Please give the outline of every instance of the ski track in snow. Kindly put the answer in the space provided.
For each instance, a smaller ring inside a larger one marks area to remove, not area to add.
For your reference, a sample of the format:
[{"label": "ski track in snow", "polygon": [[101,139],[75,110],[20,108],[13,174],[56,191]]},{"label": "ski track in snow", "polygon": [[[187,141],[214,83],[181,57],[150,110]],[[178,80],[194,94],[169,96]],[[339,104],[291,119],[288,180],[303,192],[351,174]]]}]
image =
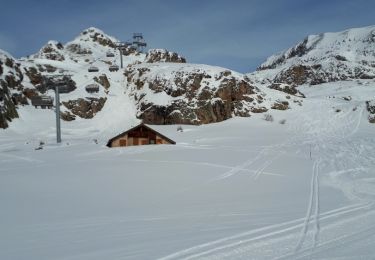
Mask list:
[{"label": "ski track in snow", "polygon": [[[199,259],[203,258],[208,259],[217,259],[215,254],[219,251],[225,251],[235,247],[240,247],[246,245],[251,247],[252,243],[262,241],[262,243],[266,244],[277,237],[285,237],[288,235],[292,234],[292,237],[296,237],[299,228],[304,226],[305,218],[295,220],[269,226],[253,230],[217,240],[186,249],[161,258],[159,260],[184,259]],[[321,214],[321,219],[324,220],[331,221],[335,223],[346,218],[350,218],[354,215],[354,221],[357,219],[356,216],[362,216],[362,214],[368,213],[368,209],[372,209],[373,205],[371,204],[355,204],[353,205],[347,206],[330,211]]]},{"label": "ski track in snow", "polygon": [[[262,165],[255,170],[253,176],[252,176],[255,180],[258,179],[261,174],[265,172],[263,171],[272,164],[272,162],[286,152],[282,151],[282,149],[288,145],[292,144],[294,140],[293,138],[292,138],[280,144],[275,145],[271,146],[268,146],[262,149],[256,156],[251,158],[247,160],[241,164],[234,167],[230,170],[220,175],[216,180],[222,180],[231,177],[244,170],[247,170],[247,168],[255,163],[255,162],[260,161],[262,162]],[[271,151],[277,154],[274,156],[270,158],[272,159],[267,159],[271,156]]]},{"label": "ski track in snow", "polygon": [[[300,238],[295,249],[296,254],[301,248],[306,238],[307,233],[309,225],[313,218],[314,222],[314,235],[312,251],[315,248],[318,241],[318,235],[320,230],[319,215],[319,160],[315,160],[313,167],[313,170],[311,182],[309,204],[307,212],[301,233]],[[314,212],[314,216],[312,219],[313,210]]]},{"label": "ski track in snow", "polygon": [[[346,144],[347,139],[356,134],[359,128],[365,109],[363,104],[353,117],[352,111],[337,115],[334,120],[323,120],[324,130],[322,127],[319,110],[312,113],[314,115],[300,115],[295,130],[295,134],[305,133],[296,138],[292,138],[283,144],[264,148],[256,156],[233,168],[221,175],[218,180],[228,178],[249,167],[257,161],[263,161],[260,167],[256,169],[253,176],[255,180],[280,154],[282,147],[288,145],[292,146],[301,143],[309,143],[314,145],[313,154],[313,163],[308,206],[305,218],[258,229],[206,243],[174,253],[159,259],[211,259],[240,258],[248,259],[250,252],[255,249],[263,251],[270,247],[277,248],[283,239],[295,241],[295,247],[284,250],[282,254],[275,254],[269,258],[282,259],[292,259],[311,258],[316,254],[334,247],[339,243],[349,243],[357,238],[372,235],[375,225],[371,225],[368,230],[362,225],[360,231],[353,232],[336,237],[335,234],[341,223],[348,223],[342,225],[348,225],[359,222],[368,215],[374,215],[373,201],[361,200],[366,204],[360,204],[356,206],[350,206],[324,213],[320,213],[319,176],[323,174],[333,176],[338,176],[353,172],[364,170],[363,165],[370,163],[373,158],[369,156],[360,158],[358,154],[358,145],[351,146]],[[348,163],[338,158],[335,149],[350,153],[352,160]],[[330,165],[336,166],[334,171],[323,170]],[[276,150],[276,156],[270,157],[270,149]],[[323,225],[324,239],[320,240]],[[327,240],[327,236],[334,237]]]}]

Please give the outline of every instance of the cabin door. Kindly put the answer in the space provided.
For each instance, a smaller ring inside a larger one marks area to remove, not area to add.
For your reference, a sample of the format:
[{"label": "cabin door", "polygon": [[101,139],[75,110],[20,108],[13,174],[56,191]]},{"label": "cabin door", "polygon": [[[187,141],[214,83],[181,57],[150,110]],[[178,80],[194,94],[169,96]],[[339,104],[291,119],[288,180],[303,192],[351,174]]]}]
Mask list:
[{"label": "cabin door", "polygon": [[139,142],[137,141],[139,141],[137,137],[133,137],[133,145],[139,145]]},{"label": "cabin door", "polygon": [[149,144],[156,144],[156,134],[154,133],[150,133],[149,136]]}]

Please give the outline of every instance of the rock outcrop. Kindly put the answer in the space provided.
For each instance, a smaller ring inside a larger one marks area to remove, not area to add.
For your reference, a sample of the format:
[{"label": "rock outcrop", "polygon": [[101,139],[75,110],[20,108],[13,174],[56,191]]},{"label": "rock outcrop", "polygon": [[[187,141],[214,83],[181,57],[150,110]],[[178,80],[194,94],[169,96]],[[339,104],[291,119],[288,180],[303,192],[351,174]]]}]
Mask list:
[{"label": "rock outcrop", "polygon": [[263,95],[258,89],[251,84],[247,78],[238,73],[221,68],[204,65],[176,64],[169,63],[162,66],[155,64],[141,64],[129,66],[125,72],[130,88],[130,95],[135,101],[138,111],[137,117],[149,124],[203,124],[223,121],[234,116],[250,116],[251,110],[258,107],[260,102],[256,95]]},{"label": "rock outcrop", "polygon": [[44,59],[60,61],[64,61],[65,59],[64,55],[61,51],[65,48],[64,47],[60,42],[54,41],[49,41],[46,45],[42,47],[38,53],[32,56],[34,58]]},{"label": "rock outcrop", "polygon": [[[109,35],[104,34],[104,32],[96,28],[92,27],[90,27],[82,32],[81,35],[82,36],[86,36],[86,38],[86,39],[88,42],[91,38],[91,41],[95,42],[103,46],[111,47],[112,48],[116,48],[116,42],[119,41],[115,39],[112,37],[107,36]],[[85,37],[81,37],[84,39]]]},{"label": "rock outcrop", "polygon": [[299,97],[305,98],[305,95],[302,93],[297,89],[297,85],[291,85],[280,83],[274,83],[269,86],[270,89],[274,89],[280,91],[281,91],[290,95],[296,96]]},{"label": "rock outcrop", "polygon": [[107,90],[110,88],[110,83],[108,79],[106,74],[103,74],[97,77],[94,77],[94,81],[100,84],[101,85]]},{"label": "rock outcrop", "polygon": [[19,95],[19,91],[23,88],[21,84],[23,77],[18,64],[16,64],[15,60],[8,54],[4,52],[0,51],[0,128],[8,128],[9,124],[14,118],[18,118],[18,114],[16,109],[17,101],[16,97]]},{"label": "rock outcrop", "polygon": [[85,98],[81,98],[74,100],[70,100],[62,103],[65,107],[71,111],[71,113],[67,112],[63,112],[62,115],[62,119],[69,121],[74,120],[75,117],[71,115],[71,114],[87,119],[93,118],[103,107],[106,101],[106,98],[100,97],[102,98],[91,98],[87,97]]},{"label": "rock outcrop", "polygon": [[178,53],[168,51],[164,49],[151,49],[147,52],[145,62],[149,63],[162,62],[185,63],[186,63],[186,59],[178,54]]}]

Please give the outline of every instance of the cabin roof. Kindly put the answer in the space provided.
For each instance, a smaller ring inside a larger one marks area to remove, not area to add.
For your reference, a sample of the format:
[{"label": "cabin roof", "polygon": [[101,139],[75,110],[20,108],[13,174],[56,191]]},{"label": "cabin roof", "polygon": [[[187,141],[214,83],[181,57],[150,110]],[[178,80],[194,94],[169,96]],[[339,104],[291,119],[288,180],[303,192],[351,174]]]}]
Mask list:
[{"label": "cabin roof", "polygon": [[112,138],[107,142],[107,146],[111,146],[109,145],[116,139],[123,136],[132,131],[142,126],[158,135],[164,139],[168,141],[172,144],[176,144],[176,142],[169,138],[157,131],[151,128],[143,123],[140,123],[140,124],[124,132],[123,132]]}]

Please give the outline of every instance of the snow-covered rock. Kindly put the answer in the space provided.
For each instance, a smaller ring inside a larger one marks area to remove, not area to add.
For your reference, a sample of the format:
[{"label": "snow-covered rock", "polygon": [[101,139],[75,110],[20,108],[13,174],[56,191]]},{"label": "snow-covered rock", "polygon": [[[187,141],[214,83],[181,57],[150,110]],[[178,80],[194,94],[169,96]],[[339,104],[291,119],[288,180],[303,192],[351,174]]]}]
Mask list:
[{"label": "snow-covered rock", "polygon": [[22,87],[21,83],[23,78],[22,74],[20,70],[19,64],[17,64],[15,59],[9,54],[1,50],[0,51],[0,128],[7,128],[9,123],[13,119],[19,117],[16,109],[16,105],[18,101],[22,102],[18,94]]},{"label": "snow-covered rock", "polygon": [[353,79],[375,79],[375,26],[367,26],[369,27],[356,28],[334,33],[324,33],[317,35],[311,35],[306,38],[295,46],[279,54],[269,57],[258,69],[259,75],[274,82],[281,83],[301,85],[306,83],[314,85],[329,82]]},{"label": "snow-covered rock", "polygon": [[64,47],[62,44],[62,43],[55,41],[50,41],[40,49],[39,52],[31,56],[32,58],[37,59],[35,58],[42,59],[46,59],[50,60],[63,61],[65,60],[64,53],[63,51]]},{"label": "snow-covered rock", "polygon": [[148,64],[143,63],[127,67],[125,73],[129,86],[129,94],[134,100],[138,110],[137,116],[142,119],[145,123],[162,124],[174,124],[178,123],[191,124],[202,124],[222,121],[233,116],[250,116],[251,110],[259,107],[262,102],[264,94],[258,89],[250,83],[248,79],[241,74],[223,68],[199,64],[158,63]]},{"label": "snow-covered rock", "polygon": [[171,52],[164,49],[150,49],[147,53],[145,62],[151,63],[160,62],[169,62],[182,63],[186,63],[186,59],[175,52]]}]

